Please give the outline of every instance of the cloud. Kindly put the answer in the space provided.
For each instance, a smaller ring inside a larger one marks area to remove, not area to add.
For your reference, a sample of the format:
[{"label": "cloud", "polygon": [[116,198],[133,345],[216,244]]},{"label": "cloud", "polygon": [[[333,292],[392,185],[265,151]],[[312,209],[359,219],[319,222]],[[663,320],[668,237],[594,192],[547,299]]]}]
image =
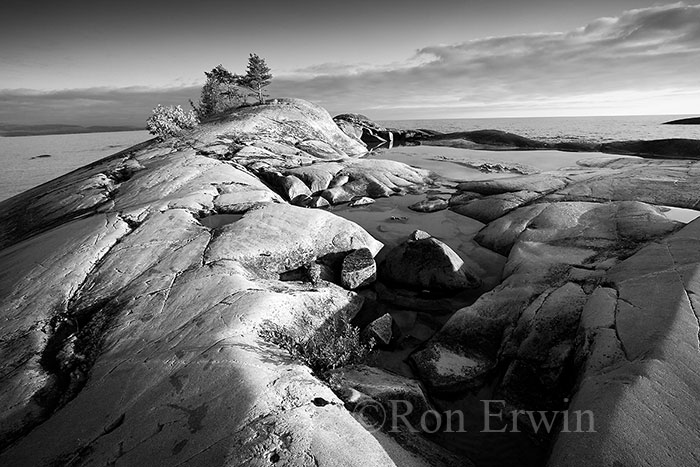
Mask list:
[{"label": "cloud", "polygon": [[[274,79],[269,91],[273,96],[306,98],[326,107],[331,113],[360,112],[377,119],[495,115],[526,115],[531,112],[566,114],[595,114],[596,110],[608,113],[681,113],[698,111],[700,103],[697,81],[700,69],[700,6],[676,4],[626,11],[617,17],[600,18],[572,31],[488,37],[455,44],[426,46],[405,60],[382,65],[327,63],[305,68]],[[161,89],[136,87],[115,89],[99,88],[39,92],[28,90],[0,90],[0,122],[17,123],[142,124],[157,103],[187,105],[188,98],[197,99],[200,87],[184,85]]]},{"label": "cloud", "polygon": [[53,91],[39,91],[27,89],[0,90],[0,122],[22,124],[34,124],[51,123],[93,125],[142,125],[150,114],[150,110],[158,104],[171,105],[176,104],[187,105],[189,98],[196,99],[200,91],[200,86],[185,86],[187,87],[157,88],[141,87],[69,89]]},{"label": "cloud", "polygon": [[464,105],[468,109],[493,107],[519,100],[526,108],[529,102],[551,101],[553,105],[594,95],[635,91],[637,97],[667,89],[673,93],[696,88],[700,66],[700,6],[677,4],[628,11],[615,18],[601,18],[573,31],[484,38],[457,44],[429,46],[421,49],[404,66],[365,70],[350,74],[333,74],[321,69],[314,78],[282,80],[275,84],[280,91],[315,99],[330,107],[350,109],[364,102],[366,111],[410,107],[420,108]]}]

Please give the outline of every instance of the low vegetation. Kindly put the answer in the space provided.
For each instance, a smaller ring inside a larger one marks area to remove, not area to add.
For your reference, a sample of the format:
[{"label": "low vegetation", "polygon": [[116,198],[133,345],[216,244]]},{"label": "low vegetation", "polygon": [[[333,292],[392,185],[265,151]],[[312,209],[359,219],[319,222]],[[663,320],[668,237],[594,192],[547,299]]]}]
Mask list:
[{"label": "low vegetation", "polygon": [[[373,339],[365,340],[361,337],[359,328],[351,324],[348,318],[343,313],[339,314],[329,320],[309,337],[303,335],[271,321],[264,322],[259,332],[260,337],[266,341],[276,345],[285,350],[295,359],[300,361],[310,367],[317,375],[322,376],[330,370],[365,361],[375,344]],[[309,326],[308,322],[304,326]]]},{"label": "low vegetation", "polygon": [[261,105],[268,96],[265,88],[271,83],[272,77],[271,71],[264,60],[256,54],[250,54],[246,73],[242,75],[232,73],[220,65],[205,73],[206,81],[202,88],[199,103],[191,102],[192,110],[186,111],[179,106],[163,106],[159,104],[153,110],[153,115],[146,121],[146,127],[149,132],[162,138],[181,135],[183,131],[193,128],[201,121],[222,113],[248,104],[247,98],[251,96]]},{"label": "low vegetation", "polygon": [[165,138],[171,136],[180,136],[183,131],[196,127],[199,122],[199,120],[195,112],[191,110],[186,111],[180,106],[162,106],[160,104],[153,109],[153,113],[146,123],[147,130],[152,134],[161,138]]}]

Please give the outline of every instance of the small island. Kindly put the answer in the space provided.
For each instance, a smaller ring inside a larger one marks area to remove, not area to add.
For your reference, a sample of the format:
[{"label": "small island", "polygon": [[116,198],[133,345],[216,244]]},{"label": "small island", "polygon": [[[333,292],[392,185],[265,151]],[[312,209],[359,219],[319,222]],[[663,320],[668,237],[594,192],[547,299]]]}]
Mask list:
[{"label": "small island", "polygon": [[38,136],[43,135],[56,135],[71,134],[94,133],[132,131],[142,130],[144,128],[132,126],[89,126],[73,125],[53,124],[31,125],[5,124],[0,123],[0,137]]},{"label": "small island", "polygon": [[700,125],[700,117],[689,117],[691,118],[686,118],[674,120],[662,123],[665,125]]}]

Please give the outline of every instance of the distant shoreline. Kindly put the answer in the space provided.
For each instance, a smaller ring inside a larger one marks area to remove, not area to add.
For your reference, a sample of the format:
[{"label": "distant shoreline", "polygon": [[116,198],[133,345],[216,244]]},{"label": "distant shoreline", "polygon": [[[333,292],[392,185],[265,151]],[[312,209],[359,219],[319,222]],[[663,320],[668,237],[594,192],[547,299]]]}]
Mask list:
[{"label": "distant shoreline", "polygon": [[145,129],[143,127],[127,126],[91,126],[87,127],[76,125],[18,125],[0,124],[0,137],[40,136],[49,135],[83,134],[88,133],[122,132],[129,131],[140,131]]},{"label": "distant shoreline", "polygon": [[700,125],[700,117],[692,117],[690,118],[686,118],[665,122],[662,124],[667,125]]}]

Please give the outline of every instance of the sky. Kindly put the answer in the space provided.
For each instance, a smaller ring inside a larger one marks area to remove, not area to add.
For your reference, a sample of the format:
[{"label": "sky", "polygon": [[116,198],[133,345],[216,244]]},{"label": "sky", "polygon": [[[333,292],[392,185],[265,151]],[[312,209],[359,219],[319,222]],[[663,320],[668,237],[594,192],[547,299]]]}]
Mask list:
[{"label": "sky", "polygon": [[700,5],[633,0],[411,0],[295,1],[267,0],[263,2],[154,0],[78,0],[50,1],[3,0],[0,21],[0,123],[35,124],[142,125],[156,104],[186,106],[189,99],[197,100],[206,72],[221,63],[232,72],[244,72],[249,52],[265,58],[274,76],[269,90],[272,97],[298,97],[317,102],[332,113],[357,112],[378,120],[401,119],[660,114],[700,114]]}]

